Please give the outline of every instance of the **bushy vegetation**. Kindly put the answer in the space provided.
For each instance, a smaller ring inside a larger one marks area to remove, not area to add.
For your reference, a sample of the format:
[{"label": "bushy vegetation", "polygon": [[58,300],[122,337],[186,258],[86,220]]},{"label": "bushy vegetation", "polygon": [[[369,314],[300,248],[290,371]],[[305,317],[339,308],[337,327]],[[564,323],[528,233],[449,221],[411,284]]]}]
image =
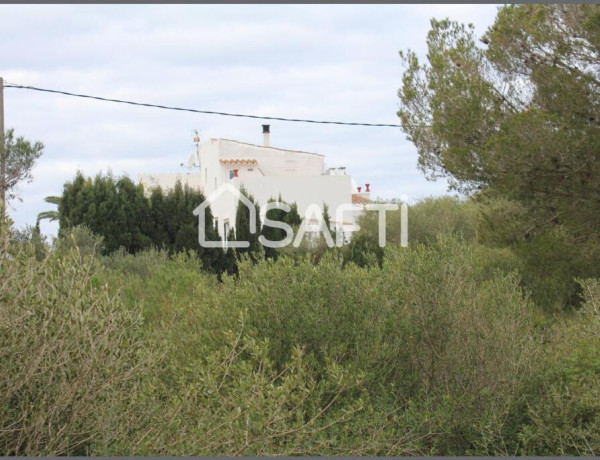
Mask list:
[{"label": "bushy vegetation", "polygon": [[477,38],[473,24],[462,24],[449,19],[433,20],[426,38],[427,53],[424,61],[412,50],[401,50],[404,71],[399,91],[400,107],[398,114],[404,130],[417,149],[420,169],[429,177],[446,177],[453,188],[475,197],[487,207],[488,226],[483,238],[510,245],[524,263],[523,277],[535,300],[549,310],[557,311],[575,306],[581,290],[574,278],[600,277],[599,227],[600,175],[598,104],[600,100],[600,85],[597,53],[600,48],[600,9],[598,5],[567,4],[539,5],[509,5],[499,9],[493,25]]},{"label": "bushy vegetation", "polygon": [[142,321],[139,311],[125,308],[116,298],[108,293],[98,277],[101,267],[93,255],[83,256],[76,248],[51,254],[42,260],[37,259],[34,244],[11,245],[0,257],[0,436],[0,450],[3,455],[48,454],[87,454],[93,451],[92,445],[112,438],[118,433],[121,414],[128,412],[129,393],[135,390],[151,359],[151,350],[142,345]]},{"label": "bushy vegetation", "polygon": [[[250,251],[198,250],[194,222],[150,226],[127,240],[90,211],[75,223],[76,207],[69,209],[69,187],[82,186],[72,201],[83,200],[85,187],[115,189],[115,202],[125,210],[132,202],[144,207],[143,216],[161,215],[165,223],[191,212],[202,196],[179,185],[166,193],[158,188],[147,195],[124,179],[99,175],[94,181],[78,177],[67,185],[58,210],[64,213],[58,238],[51,244],[33,227],[2,234],[7,248],[0,260],[0,323],[4,329],[0,344],[0,450],[9,455],[500,455],[597,454],[600,450],[600,397],[599,284],[598,279],[579,280],[596,274],[597,247],[588,241],[585,252],[561,226],[527,236],[532,217],[520,203],[486,196],[427,198],[409,208],[409,248],[400,248],[400,211],[387,212],[387,247],[379,248],[376,213],[366,213],[358,220],[361,228],[343,248],[328,248],[323,237],[305,238],[300,246],[266,251],[254,239]],[[293,204],[291,213],[274,210],[267,217],[291,224],[297,232],[301,220]],[[247,210],[240,208],[237,218],[243,240],[249,224]],[[160,234],[156,242],[133,247],[129,243]],[[285,237],[264,227],[260,233],[273,241]]]},{"label": "bushy vegetation", "polygon": [[[196,252],[205,271],[218,274],[236,272],[238,255],[246,254],[253,260],[262,256],[276,259],[279,253],[277,249],[263,247],[258,241],[261,235],[271,241],[281,241],[286,235],[282,229],[260,225],[260,207],[244,188],[240,190],[255,206],[257,233],[250,228],[250,211],[245,205],[237,206],[235,225],[226,235],[220,235],[209,205],[206,209],[204,226],[206,240],[249,241],[250,247],[224,251],[219,249],[202,247],[198,244],[199,220],[193,213],[194,209],[205,201],[203,193],[177,181],[173,188],[166,190],[157,187],[145,190],[142,184],[135,185],[128,176],[116,178],[110,172],[86,178],[79,171],[73,179],[65,183],[61,197],[47,197],[46,201],[58,205],[58,210],[47,211],[39,214],[38,221],[45,218],[59,220],[59,235],[70,234],[72,238],[87,238],[86,234],[90,232],[103,239],[98,251],[105,255],[116,253],[138,254],[150,249],[165,251],[171,255],[190,250]],[[284,222],[297,228],[302,220],[297,211],[297,205],[293,203],[289,212],[278,209],[268,210],[267,217],[272,220]],[[39,236],[39,231],[32,233],[34,229],[19,231],[25,236],[29,234]]]},{"label": "bushy vegetation", "polygon": [[[503,199],[492,199],[476,195],[469,198],[445,197],[424,199],[409,207],[408,220],[408,244],[430,244],[447,237],[456,236],[468,242],[492,248],[505,249],[513,254],[515,266],[521,272],[521,286],[529,293],[536,304],[548,312],[555,312],[577,308],[581,303],[582,288],[577,279],[600,277],[600,243],[590,238],[584,243],[565,226],[553,225],[545,230],[528,233],[534,227],[534,218],[528,214],[526,209],[517,202]],[[378,218],[376,213],[364,213],[359,219],[360,231],[354,234],[351,241],[342,251],[346,260],[364,266],[375,263],[382,265],[384,250],[378,246]],[[400,210],[386,212],[386,240],[397,245],[400,241]]]},{"label": "bushy vegetation", "polygon": [[[83,227],[103,238],[101,253],[107,255],[119,250],[134,254],[149,248],[168,251],[171,255],[186,250],[196,251],[206,270],[216,273],[232,270],[233,261],[221,250],[201,247],[198,243],[198,219],[192,211],[205,200],[204,195],[199,191],[177,182],[173,188],[164,192],[159,186],[146,192],[141,184],[136,185],[126,176],[116,178],[110,173],[104,175],[99,174],[93,179],[78,173],[73,180],[65,183],[63,193],[58,202],[59,235],[78,227]],[[211,211],[207,209],[205,219],[206,238],[211,241],[222,239],[215,227]]]},{"label": "bushy vegetation", "polygon": [[519,257],[510,249],[479,245],[464,224],[436,237],[414,234],[410,249],[392,243],[382,250],[381,264],[354,264],[343,251],[325,251],[317,262],[310,254],[252,260],[247,254],[239,261],[237,274],[217,276],[201,269],[202,262],[195,251],[174,253],[152,249],[132,254],[122,250],[103,256],[103,241],[85,228],[70,229],[41,258],[31,237],[14,238],[0,260],[0,338],[0,447],[2,454],[189,455],[323,455],[598,454],[600,345],[597,332],[600,295],[598,280],[581,281],[584,304],[580,312],[551,317],[532,302],[522,288]]}]

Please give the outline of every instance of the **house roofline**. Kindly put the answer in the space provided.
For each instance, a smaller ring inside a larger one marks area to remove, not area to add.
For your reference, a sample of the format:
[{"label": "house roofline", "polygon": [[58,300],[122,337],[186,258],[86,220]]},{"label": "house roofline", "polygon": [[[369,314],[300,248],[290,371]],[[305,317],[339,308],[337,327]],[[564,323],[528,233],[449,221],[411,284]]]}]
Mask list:
[{"label": "house roofline", "polygon": [[267,147],[263,145],[254,144],[235,140],[224,138],[211,138],[210,141],[224,141],[256,147],[267,149],[276,150],[286,152],[297,153],[308,154],[317,156],[321,157],[325,157],[325,155],[312,152],[303,151],[286,149],[279,148],[275,147],[270,147],[272,146]]}]

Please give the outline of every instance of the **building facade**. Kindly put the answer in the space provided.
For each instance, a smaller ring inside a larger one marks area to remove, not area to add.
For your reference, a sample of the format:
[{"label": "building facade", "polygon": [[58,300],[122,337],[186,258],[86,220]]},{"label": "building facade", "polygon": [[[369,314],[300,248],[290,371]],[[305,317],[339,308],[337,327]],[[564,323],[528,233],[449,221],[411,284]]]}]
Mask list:
[{"label": "building facade", "polygon": [[[324,204],[328,207],[332,225],[345,232],[354,224],[364,205],[370,198],[369,184],[359,188],[343,167],[326,169],[324,156],[320,154],[272,147],[270,143],[270,127],[263,124],[263,146],[221,138],[213,138],[197,146],[195,158],[189,163],[194,172],[179,174],[146,174],[138,177],[147,190],[160,185],[164,190],[173,187],[178,180],[192,187],[201,189],[204,195],[211,200],[210,207],[221,235],[227,235],[229,228],[234,228],[238,202],[237,197],[218,192],[222,185],[228,183],[239,189],[243,186],[262,208],[271,199],[297,204],[300,215],[305,217],[310,205],[315,205],[322,209]],[[344,211],[340,217],[335,212],[342,205],[352,205],[353,209]],[[308,224],[313,223],[308,215]]]}]

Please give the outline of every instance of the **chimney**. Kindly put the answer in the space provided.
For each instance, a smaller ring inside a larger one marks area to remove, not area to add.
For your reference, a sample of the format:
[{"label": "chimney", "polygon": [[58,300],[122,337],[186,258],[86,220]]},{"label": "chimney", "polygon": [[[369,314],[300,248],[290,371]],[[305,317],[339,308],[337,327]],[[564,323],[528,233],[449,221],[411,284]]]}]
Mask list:
[{"label": "chimney", "polygon": [[358,193],[362,193],[361,192],[362,187],[361,186],[357,186]]},{"label": "chimney", "polygon": [[366,188],[366,192],[370,192],[370,185],[371,184],[367,183],[365,185]]},{"label": "chimney", "polygon": [[263,146],[266,147],[270,147],[270,125],[262,125],[263,131]]}]

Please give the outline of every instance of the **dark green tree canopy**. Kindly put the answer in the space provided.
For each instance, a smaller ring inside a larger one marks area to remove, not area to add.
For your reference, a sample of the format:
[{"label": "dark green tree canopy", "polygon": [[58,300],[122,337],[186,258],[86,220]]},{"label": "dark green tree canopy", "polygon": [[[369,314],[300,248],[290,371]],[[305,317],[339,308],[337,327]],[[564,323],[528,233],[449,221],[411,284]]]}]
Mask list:
[{"label": "dark green tree canopy", "polygon": [[[78,172],[74,179],[64,185],[63,194],[58,201],[59,235],[76,226],[84,226],[104,239],[104,251],[109,254],[122,248],[129,253],[136,253],[151,246],[174,253],[191,250],[196,252],[206,270],[219,273],[224,271],[233,272],[235,262],[220,249],[204,248],[199,245],[198,236],[198,217],[193,214],[193,210],[206,199],[201,192],[177,182],[174,188],[165,192],[160,188],[156,188],[146,193],[142,185],[136,184],[128,177],[114,178],[110,172],[106,175],[98,174],[93,180]],[[219,236],[214,228],[213,215],[208,207],[205,217],[208,240],[218,240]]]},{"label": "dark green tree canopy", "polygon": [[517,5],[500,8],[494,24],[477,43],[473,25],[467,26],[446,20],[432,20],[427,40],[427,63],[421,63],[413,51],[400,52],[405,68],[402,87],[399,92],[401,107],[398,112],[403,128],[418,149],[420,168],[431,178],[443,176],[449,179],[452,187],[466,193],[477,191],[518,201],[535,215],[537,222],[575,222],[582,234],[600,228],[600,9],[597,5],[570,5]]},{"label": "dark green tree canopy", "polygon": [[[276,200],[273,198],[269,199],[269,202],[275,202],[287,204],[290,208],[290,211],[286,211],[282,209],[269,209],[266,213],[266,218],[270,220],[285,223],[291,226],[295,231],[301,223],[302,219],[298,213],[297,204],[295,203],[290,204],[284,201],[281,196]],[[284,240],[287,236],[285,231],[281,228],[262,225],[261,234],[269,241],[276,242]],[[275,248],[265,247],[265,256],[276,260],[280,252]]]},{"label": "dark green tree canopy", "polygon": [[253,204],[256,217],[256,231],[252,234],[250,227],[250,209],[240,201],[238,205],[236,213],[235,232],[235,237],[236,241],[249,241],[249,248],[238,248],[237,253],[248,253],[253,260],[255,260],[261,250],[262,246],[259,241],[260,232],[261,230],[260,207],[252,195],[243,187],[239,190],[243,195],[249,199]]}]

